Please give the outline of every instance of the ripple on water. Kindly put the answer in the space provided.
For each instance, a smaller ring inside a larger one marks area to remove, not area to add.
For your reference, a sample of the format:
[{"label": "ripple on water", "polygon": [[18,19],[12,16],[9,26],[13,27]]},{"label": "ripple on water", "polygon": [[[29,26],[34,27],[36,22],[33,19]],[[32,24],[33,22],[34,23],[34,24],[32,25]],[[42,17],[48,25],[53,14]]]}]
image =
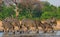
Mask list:
[{"label": "ripple on water", "polygon": [[0,37],[4,36],[3,35],[3,32],[0,32]]},{"label": "ripple on water", "polygon": [[[21,35],[24,37],[26,36],[26,37],[30,36],[28,37],[32,36],[30,37],[60,37],[60,36],[56,36],[56,35],[60,35],[60,31],[55,31],[55,33],[44,33],[40,32],[39,34],[31,34],[33,33],[29,34],[19,34],[18,35],[14,34],[11,34],[7,33],[9,34],[4,33],[0,33],[0,37],[2,37],[4,35],[8,35],[8,37],[10,36],[13,37],[13,35],[16,35],[14,36],[19,37],[17,36],[21,37]],[[17,32],[16,31],[16,33],[17,33]]]}]

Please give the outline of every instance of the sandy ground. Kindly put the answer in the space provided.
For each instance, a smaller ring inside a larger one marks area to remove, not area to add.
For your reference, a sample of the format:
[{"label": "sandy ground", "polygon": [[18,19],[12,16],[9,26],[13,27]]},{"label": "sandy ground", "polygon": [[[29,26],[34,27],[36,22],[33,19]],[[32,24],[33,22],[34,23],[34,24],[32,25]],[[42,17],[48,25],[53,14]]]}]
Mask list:
[{"label": "sandy ground", "polygon": [[58,21],[57,22],[57,26],[55,28],[56,30],[60,30],[60,20]]},{"label": "sandy ground", "polygon": [[[60,20],[57,21],[57,26],[53,27],[56,29],[54,30],[60,30]],[[0,21],[0,31],[3,30],[2,23],[2,21]],[[15,29],[19,30],[18,29],[17,26]],[[33,29],[35,28],[30,28]],[[40,27],[40,29],[41,29],[41,28]]]},{"label": "sandy ground", "polygon": [[2,23],[2,21],[0,21],[0,31],[3,30]]}]

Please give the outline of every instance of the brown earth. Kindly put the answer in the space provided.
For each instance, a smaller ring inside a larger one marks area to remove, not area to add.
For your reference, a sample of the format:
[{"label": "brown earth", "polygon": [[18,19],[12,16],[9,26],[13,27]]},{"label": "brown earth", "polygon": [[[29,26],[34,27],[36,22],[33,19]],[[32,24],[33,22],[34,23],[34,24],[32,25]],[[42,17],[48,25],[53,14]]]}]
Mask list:
[{"label": "brown earth", "polygon": [[[57,21],[57,26],[53,27],[56,29],[54,30],[60,30],[60,20]],[[0,31],[3,30],[2,23],[2,21],[0,21]],[[18,30],[18,27],[14,28]],[[30,29],[35,29],[33,27]],[[41,29],[41,27],[38,28]],[[20,23],[21,23],[21,22],[20,21]]]},{"label": "brown earth", "polygon": [[60,20],[57,21],[57,26],[55,28],[54,26],[55,30],[60,30]]},{"label": "brown earth", "polygon": [[3,30],[2,23],[2,21],[0,21],[0,31]]}]

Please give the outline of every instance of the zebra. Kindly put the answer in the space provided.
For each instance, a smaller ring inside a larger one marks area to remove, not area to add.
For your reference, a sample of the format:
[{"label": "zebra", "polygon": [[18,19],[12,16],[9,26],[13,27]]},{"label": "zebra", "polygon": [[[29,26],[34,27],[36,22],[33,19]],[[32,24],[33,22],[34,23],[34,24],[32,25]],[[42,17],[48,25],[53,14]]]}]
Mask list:
[{"label": "zebra", "polygon": [[[36,26],[35,22],[33,20],[29,19],[22,19],[21,24],[21,25],[26,27],[27,29],[28,34],[32,26],[33,27],[35,28],[34,31],[36,28]],[[22,28],[22,27],[21,26],[21,28]]]},{"label": "zebra", "polygon": [[8,32],[10,30],[14,32],[15,34],[15,27],[16,25],[19,29],[19,30],[16,31],[19,31],[20,30],[20,23],[19,20],[15,19],[17,18],[8,17],[2,21],[3,27],[5,32],[6,31],[7,31],[8,28]]},{"label": "zebra", "polygon": [[47,19],[44,23],[47,29],[46,29],[48,32],[48,29],[51,29],[53,33],[54,31],[54,26],[58,25],[57,24],[57,22],[55,18],[49,18],[51,19]]},{"label": "zebra", "polygon": [[11,25],[11,23],[9,19],[10,18],[5,18],[7,19],[2,20],[2,27],[4,28],[4,32],[6,32],[10,30],[13,30],[13,25]]}]

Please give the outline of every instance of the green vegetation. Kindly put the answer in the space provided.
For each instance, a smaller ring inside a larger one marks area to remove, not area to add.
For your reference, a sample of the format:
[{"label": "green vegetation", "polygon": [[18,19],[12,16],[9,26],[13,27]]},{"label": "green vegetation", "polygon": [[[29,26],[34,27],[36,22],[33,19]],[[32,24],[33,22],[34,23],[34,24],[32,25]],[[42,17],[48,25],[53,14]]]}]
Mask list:
[{"label": "green vegetation", "polygon": [[45,19],[49,18],[54,17],[57,19],[60,19],[60,7],[58,7],[51,5],[47,2],[43,2],[44,7],[43,8],[43,12],[44,12],[41,17],[41,19]]},{"label": "green vegetation", "polygon": [[6,18],[7,17],[11,17],[11,16],[15,17],[15,13],[16,14],[13,7],[11,7],[1,6],[0,9],[0,20],[2,20]]},{"label": "green vegetation", "polygon": [[[40,8],[41,7],[37,5],[35,8],[34,5],[28,4],[27,3],[28,7],[26,7],[26,5],[19,4],[18,6],[19,10],[19,16],[18,14],[19,19],[27,18],[34,19],[38,18],[38,20],[41,16],[43,12],[42,11]],[[30,5],[31,5],[31,6],[30,7]]]},{"label": "green vegetation", "polygon": [[[22,3],[23,4],[18,4],[17,8],[18,7],[19,14],[18,17],[20,19],[27,18],[40,20],[41,18],[42,20],[45,19],[52,17],[55,17],[56,19],[60,19],[60,7],[56,7],[52,5],[49,4],[51,3],[46,2],[42,2],[42,4],[43,8],[41,10],[41,5],[36,5],[36,8],[34,4],[33,6],[32,3],[30,3],[26,4],[26,5]],[[4,6],[0,6],[0,20],[2,20],[6,18],[7,17],[12,17],[10,16],[16,17],[16,12],[14,11],[15,7],[13,6],[11,6],[7,7],[3,5]],[[40,4],[40,3],[39,2],[39,4]]]}]

